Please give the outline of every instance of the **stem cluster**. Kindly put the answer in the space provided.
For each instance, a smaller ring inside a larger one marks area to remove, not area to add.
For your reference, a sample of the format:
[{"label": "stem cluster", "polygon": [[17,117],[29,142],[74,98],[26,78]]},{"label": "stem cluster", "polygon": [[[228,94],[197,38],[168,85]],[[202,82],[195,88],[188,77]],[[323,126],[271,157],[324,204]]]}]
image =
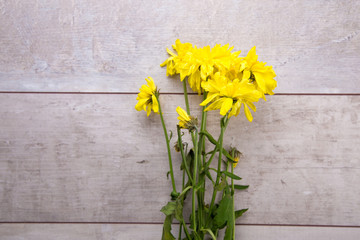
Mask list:
[{"label": "stem cluster", "polygon": [[[177,139],[182,161],[181,168],[183,172],[182,185],[182,191],[177,193],[174,175],[170,147],[170,141],[164,121],[159,99],[159,111],[163,128],[168,152],[169,164],[172,187],[171,200],[161,210],[166,216],[164,223],[162,238],[164,240],[174,240],[175,238],[171,232],[171,226],[174,218],[178,220],[180,224],[178,239],[191,239],[198,240],[205,239],[207,236],[213,239],[218,239],[219,230],[225,228],[224,239],[235,239],[235,219],[243,214],[247,209],[235,211],[234,200],[234,192],[236,186],[242,186],[237,189],[244,189],[248,186],[235,185],[233,181],[242,179],[235,175],[233,170],[234,154],[233,150],[229,152],[224,149],[223,145],[225,132],[230,119],[227,114],[220,120],[220,135],[216,141],[206,129],[207,115],[203,106],[200,130],[197,126],[190,132],[192,143],[192,148],[188,149],[187,144],[183,144],[182,137],[183,135],[179,126],[177,126]],[[188,225],[183,218],[183,207],[188,195],[191,191],[191,213]],[[206,203],[205,195],[207,179],[212,185],[212,193],[210,203]],[[186,86],[186,81],[183,82],[186,111],[190,116],[190,110]],[[217,169],[211,168],[211,163],[217,155]],[[207,141],[213,146],[211,151],[206,152]],[[211,171],[216,174],[215,182]],[[228,171],[228,166],[231,166],[231,172]],[[185,233],[185,238],[182,238],[182,233]],[[206,99],[206,91],[203,98]],[[232,180],[228,184],[228,178]]]}]

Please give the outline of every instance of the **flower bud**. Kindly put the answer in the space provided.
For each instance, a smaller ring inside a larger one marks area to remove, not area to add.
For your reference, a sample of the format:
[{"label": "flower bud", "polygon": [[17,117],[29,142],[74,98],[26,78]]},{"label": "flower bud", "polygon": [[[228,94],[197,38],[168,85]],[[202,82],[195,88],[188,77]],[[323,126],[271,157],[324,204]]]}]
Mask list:
[{"label": "flower bud", "polygon": [[232,161],[233,163],[233,167],[235,168],[240,159],[240,158],[242,155],[242,153],[235,148],[231,148],[230,151],[230,153],[233,157],[234,161]]}]

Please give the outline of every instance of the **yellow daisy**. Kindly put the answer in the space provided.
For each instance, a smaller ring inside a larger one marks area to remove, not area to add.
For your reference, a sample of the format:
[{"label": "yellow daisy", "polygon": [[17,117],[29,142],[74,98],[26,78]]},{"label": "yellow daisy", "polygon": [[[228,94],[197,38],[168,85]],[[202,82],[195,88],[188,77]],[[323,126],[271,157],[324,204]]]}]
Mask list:
[{"label": "yellow daisy", "polygon": [[249,83],[246,81],[240,81],[239,79],[235,79],[232,81],[228,81],[225,85],[221,85],[226,82],[220,77],[216,78],[215,76],[215,81],[209,80],[208,84],[203,84],[205,89],[210,90],[214,90],[213,92],[209,92],[209,96],[199,105],[204,106],[210,103],[210,105],[205,108],[205,111],[220,109],[220,114],[224,116],[224,115],[228,114],[229,119],[232,116],[237,116],[240,112],[242,105],[244,105],[244,111],[247,118],[250,122],[253,120],[249,107],[255,112],[256,108],[253,102],[257,102],[262,96],[261,92],[257,91],[254,85]]},{"label": "yellow daisy", "polygon": [[197,126],[198,123],[197,118],[192,117],[194,116],[189,116],[186,111],[179,106],[176,109],[177,112],[179,116],[178,117],[179,123],[177,124],[181,127],[179,128],[189,129],[189,131],[193,131]]},{"label": "yellow daisy", "polygon": [[241,69],[243,71],[243,75],[242,79],[247,80],[252,83],[254,83],[258,90],[260,90],[264,94],[268,94],[272,95],[274,94],[272,90],[276,89],[277,83],[274,78],[276,75],[271,66],[266,66],[265,67],[266,63],[257,61],[258,57],[256,54],[256,47],[254,46],[249,52],[246,57],[242,58]]},{"label": "yellow daisy", "polygon": [[176,40],[176,44],[172,47],[177,51],[178,55],[167,49],[168,52],[171,56],[160,66],[167,66],[167,75],[181,74],[179,75],[182,82],[187,76],[189,84],[193,91],[200,93],[202,93],[201,83],[207,80],[208,77],[219,71],[227,71],[231,66],[240,53],[240,51],[232,53],[233,47],[229,47],[229,44],[221,46],[219,43],[212,48],[208,46],[202,48],[198,48],[188,43],[182,43],[178,40]]},{"label": "yellow daisy", "polygon": [[158,93],[157,88],[152,78],[148,77],[146,80],[148,85],[142,85],[140,89],[140,93],[138,95],[136,99],[138,102],[135,107],[136,110],[139,111],[143,110],[147,112],[147,116],[149,116],[152,110],[156,113],[158,113],[159,109],[159,104],[157,99]]},{"label": "yellow daisy", "polygon": [[[171,76],[180,73],[179,68],[179,64],[180,66],[183,61],[184,57],[188,54],[191,54],[193,50],[192,44],[188,43],[181,43],[179,39],[178,38],[173,46],[172,44],[173,49],[177,52],[177,54],[172,52],[169,48],[166,49],[170,57],[166,60],[160,65],[162,67],[166,65],[167,67],[167,76]],[[181,81],[183,80],[182,78]]]}]

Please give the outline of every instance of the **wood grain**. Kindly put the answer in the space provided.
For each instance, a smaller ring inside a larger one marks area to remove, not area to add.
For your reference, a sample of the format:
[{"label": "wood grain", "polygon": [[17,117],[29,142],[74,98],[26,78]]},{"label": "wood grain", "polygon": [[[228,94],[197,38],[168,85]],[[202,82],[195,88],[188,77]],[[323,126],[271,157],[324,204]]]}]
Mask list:
[{"label": "wood grain", "polygon": [[[170,183],[166,178],[168,166],[159,115],[152,114],[147,118],[145,112],[134,111],[136,94],[0,94],[1,107],[0,112],[1,131],[0,142],[0,222],[11,222],[163,222],[163,216],[159,210],[169,200]],[[360,105],[360,96],[274,96],[268,97],[268,102],[259,102],[252,124],[246,121],[244,116],[232,119],[228,129],[224,144],[238,147],[245,154],[235,171],[243,178],[242,183],[251,185],[248,190],[237,194],[236,208],[250,207],[249,211],[239,223],[264,224],[347,225],[358,225],[360,221],[360,178],[360,149],[360,126],[358,116]],[[160,95],[169,131],[175,129],[177,115],[174,108],[185,105],[181,95]],[[216,137],[219,131],[218,113],[212,112],[209,117],[209,131]],[[201,97],[191,96],[192,115],[200,113],[197,107]],[[175,169],[179,167],[179,156],[174,155]],[[178,185],[180,177],[177,173]]]},{"label": "wood grain", "polygon": [[171,46],[177,38],[184,42],[190,42],[198,46],[229,43],[245,55],[252,46],[256,45],[260,60],[274,66],[278,82],[277,93],[360,93],[359,75],[360,47],[359,35],[360,27],[360,2],[355,0],[345,1],[287,1],[283,0],[263,1],[259,0],[251,1],[184,1],[171,2],[158,0],[152,1],[124,1],[108,0],[99,2],[95,0],[57,1],[43,1],[37,0],[32,2],[16,1],[0,1],[0,91],[61,92],[137,92],[145,77],[152,75],[163,92],[181,92],[180,81],[165,77],[165,70],[158,66],[168,57],[165,48]]},{"label": "wood grain", "polygon": [[[116,239],[121,240],[136,239],[140,240],[157,239],[161,238],[162,225],[158,224],[0,224],[0,233],[2,240],[20,240],[24,239],[31,240],[45,240],[49,239],[62,240],[74,239],[79,240],[101,240]],[[257,240],[261,239],[272,240],[286,240],[290,239],[297,240],[309,239],[324,240],[335,240],[340,239],[353,240],[357,240],[360,233],[360,228],[302,227],[276,226],[236,226],[236,238],[244,240]],[[178,231],[178,225],[173,225],[175,235]]]}]

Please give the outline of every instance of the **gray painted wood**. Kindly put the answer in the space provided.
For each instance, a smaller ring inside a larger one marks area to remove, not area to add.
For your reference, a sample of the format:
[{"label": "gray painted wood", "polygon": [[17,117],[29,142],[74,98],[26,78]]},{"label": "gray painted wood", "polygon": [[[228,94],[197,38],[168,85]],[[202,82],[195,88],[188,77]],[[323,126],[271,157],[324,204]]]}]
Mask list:
[{"label": "gray painted wood", "polygon": [[[159,210],[169,200],[170,183],[166,178],[168,163],[159,116],[152,113],[148,119],[145,112],[135,112],[136,94],[0,94],[0,120],[1,124],[0,145],[0,221],[7,222],[19,221],[66,222],[163,222],[163,216]],[[225,146],[236,146],[245,154],[235,171],[243,178],[242,183],[251,185],[249,189],[237,194],[236,208],[251,208],[239,222],[255,224],[357,225],[360,221],[360,163],[359,159],[360,129],[359,118],[360,96],[274,96],[268,97],[268,102],[257,102],[258,110],[254,115],[254,121],[250,124],[242,115],[231,120],[224,142]],[[174,130],[177,122],[175,109],[178,105],[185,106],[181,95],[160,95],[168,130]],[[218,112],[209,113],[209,131],[216,137],[219,131]],[[192,115],[198,115],[197,104],[201,101],[199,96],[191,96]],[[174,165],[178,170],[180,160],[178,155],[174,155]],[[176,174],[180,187],[180,175]]]},{"label": "gray painted wood", "polygon": [[345,1],[286,1],[282,0],[264,1],[260,0],[252,1],[181,1],[173,2],[157,0],[153,1],[86,1],[82,0],[70,1],[43,1],[37,0],[32,2],[20,1],[0,1],[0,91],[131,92],[136,92],[145,77],[152,76],[164,92],[181,92],[180,81],[165,77],[165,70],[158,66],[167,58],[166,47],[171,47],[177,38],[200,46],[228,43],[238,49],[243,50],[243,57],[251,47],[256,45],[261,60],[273,65],[278,77],[278,93],[360,93],[359,79],[360,43],[359,38],[360,24],[360,2],[355,0]]},{"label": "gray painted wood", "polygon": [[[50,239],[59,240],[104,240],[115,239],[119,240],[138,239],[138,240],[157,239],[161,238],[162,225],[158,224],[0,224],[0,234],[2,240],[46,240]],[[322,240],[336,240],[340,239],[353,240],[358,240],[360,233],[360,228],[316,227],[300,227],[278,226],[236,226],[236,238],[244,240],[286,240],[290,239],[295,240],[311,239]],[[173,225],[173,232],[175,235],[178,231],[178,225]]]}]

